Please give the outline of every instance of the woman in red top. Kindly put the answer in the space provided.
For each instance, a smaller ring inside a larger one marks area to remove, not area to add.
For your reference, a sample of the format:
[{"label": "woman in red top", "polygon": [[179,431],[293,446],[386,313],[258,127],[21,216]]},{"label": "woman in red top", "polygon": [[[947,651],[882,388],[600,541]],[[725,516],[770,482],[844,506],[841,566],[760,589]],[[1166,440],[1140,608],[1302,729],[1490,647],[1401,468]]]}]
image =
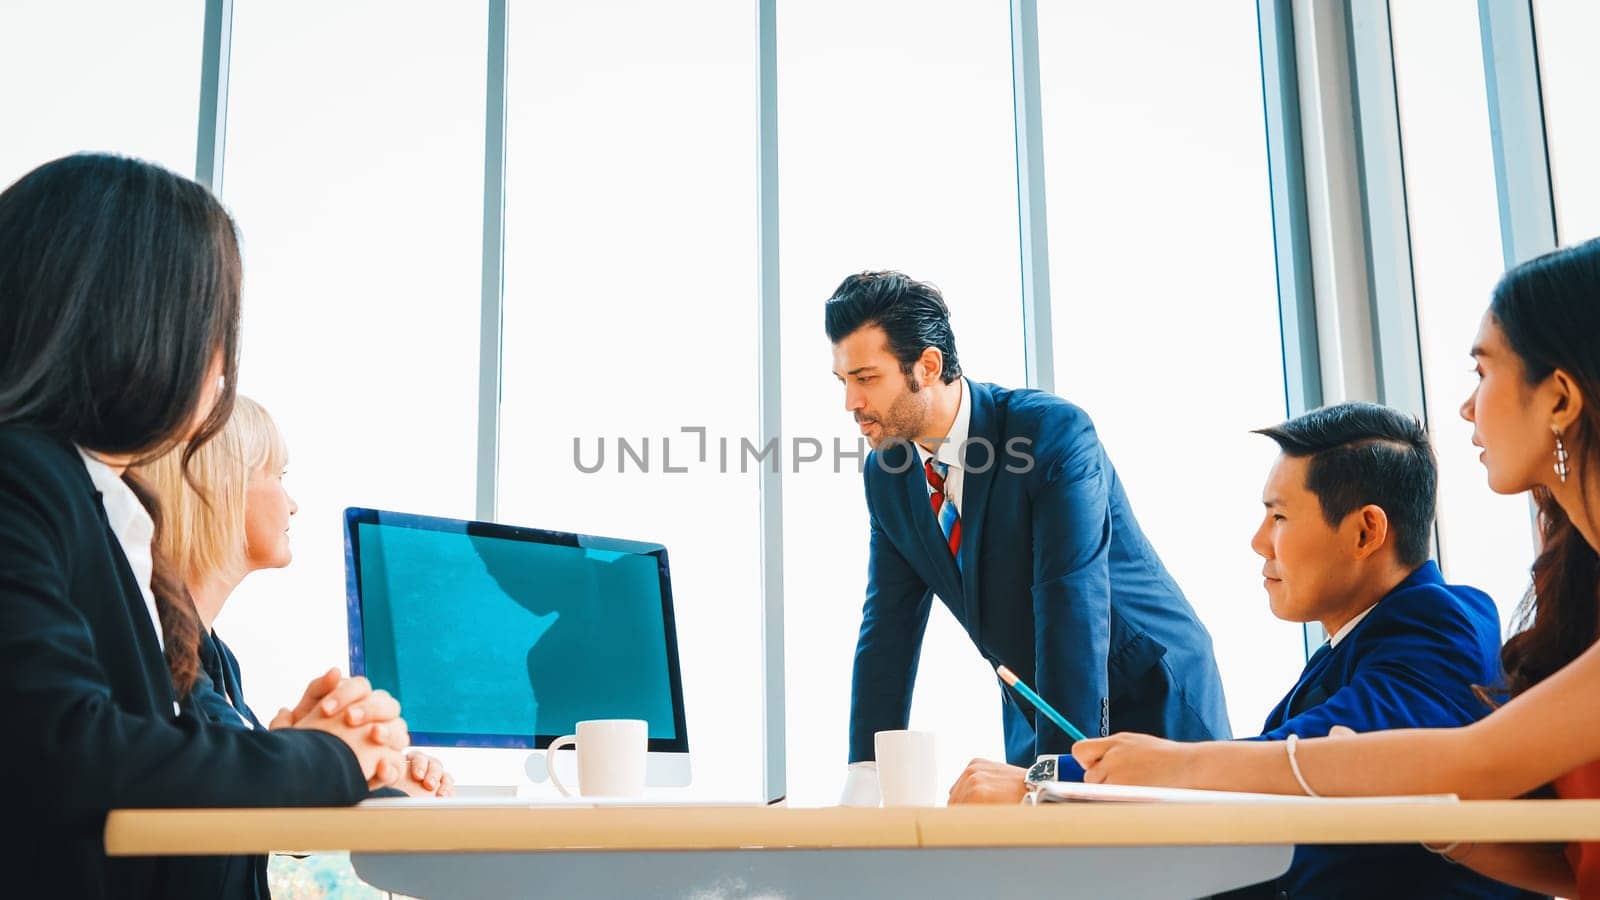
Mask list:
[{"label": "woman in red top", "polygon": [[[1452,793],[1471,799],[1510,798],[1550,785],[1562,798],[1600,798],[1600,545],[1600,238],[1526,262],[1506,274],[1496,288],[1472,352],[1480,382],[1460,411],[1471,422],[1491,489],[1504,495],[1531,491],[1540,513],[1542,550],[1532,568],[1532,586],[1517,616],[1521,629],[1502,648],[1505,683],[1496,693],[1505,704],[1475,724],[1457,729],[1405,730],[1295,742],[1178,744],[1132,733],[1079,742],[1072,748],[1089,781],[1324,795]],[[1531,844],[1453,845],[1439,850],[1486,875],[1543,893],[1600,900],[1600,842],[1565,846]]]}]

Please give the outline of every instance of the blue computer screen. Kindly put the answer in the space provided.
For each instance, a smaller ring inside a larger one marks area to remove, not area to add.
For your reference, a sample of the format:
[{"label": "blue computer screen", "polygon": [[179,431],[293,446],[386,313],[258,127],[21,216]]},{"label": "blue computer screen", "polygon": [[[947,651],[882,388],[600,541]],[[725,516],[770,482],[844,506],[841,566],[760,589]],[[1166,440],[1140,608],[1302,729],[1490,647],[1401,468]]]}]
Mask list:
[{"label": "blue computer screen", "polygon": [[359,645],[366,677],[399,698],[410,731],[439,743],[482,744],[482,740],[451,740],[474,736],[527,736],[531,747],[572,731],[580,719],[633,718],[646,719],[651,740],[677,738],[673,697],[661,561],[653,554],[546,543],[364,521],[351,523],[359,592]]}]

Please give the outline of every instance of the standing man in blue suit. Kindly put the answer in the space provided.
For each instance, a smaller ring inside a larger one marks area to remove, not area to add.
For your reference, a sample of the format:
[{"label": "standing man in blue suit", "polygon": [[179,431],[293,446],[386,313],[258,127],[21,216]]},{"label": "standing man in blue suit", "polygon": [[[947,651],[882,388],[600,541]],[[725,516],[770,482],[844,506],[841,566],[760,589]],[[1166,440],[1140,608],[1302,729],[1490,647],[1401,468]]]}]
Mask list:
[{"label": "standing man in blue suit", "polygon": [[[1263,519],[1251,546],[1263,559],[1264,584],[1273,614],[1287,621],[1321,623],[1330,638],[1314,653],[1295,685],[1267,718],[1259,740],[1322,737],[1339,728],[1365,731],[1468,725],[1490,711],[1474,686],[1499,684],[1500,621],[1492,599],[1475,588],[1446,584],[1437,565],[1428,559],[1435,505],[1436,465],[1425,431],[1415,419],[1383,406],[1354,402],[1321,409],[1260,432],[1278,442],[1282,452],[1266,480]],[[1290,871],[1275,881],[1223,895],[1230,898],[1303,898],[1520,897],[1529,895],[1478,874],[1415,845],[1298,846]],[[1017,802],[1025,790],[1022,770],[980,760],[971,764],[951,792],[951,802]],[[1180,757],[1184,745],[1152,740]]]},{"label": "standing man in blue suit", "polygon": [[[921,643],[933,595],[940,597],[991,664],[1006,664],[1088,735],[1132,729],[1191,741],[1228,737],[1230,731],[1210,637],[1138,526],[1120,481],[1085,412],[1058,397],[1038,391],[1010,389],[963,379],[946,306],[937,288],[893,271],[846,277],[826,306],[826,327],[846,406],[872,448],[863,471],[871,530],[868,581],[853,676],[846,803],[875,802],[874,733],[906,727]],[[1006,758],[1019,765],[1070,750],[1068,736],[1001,687]]]}]

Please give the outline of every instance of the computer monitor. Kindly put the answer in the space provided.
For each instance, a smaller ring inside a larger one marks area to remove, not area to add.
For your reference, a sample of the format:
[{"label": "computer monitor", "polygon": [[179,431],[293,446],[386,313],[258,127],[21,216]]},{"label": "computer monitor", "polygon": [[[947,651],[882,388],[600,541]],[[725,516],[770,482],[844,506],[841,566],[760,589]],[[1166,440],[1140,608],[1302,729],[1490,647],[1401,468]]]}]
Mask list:
[{"label": "computer monitor", "polygon": [[689,784],[688,746],[667,553],[661,544],[351,507],[345,511],[345,546],[351,671],[399,698],[414,744],[426,746],[542,749],[586,719],[635,718],[648,722],[647,783],[660,787]]}]

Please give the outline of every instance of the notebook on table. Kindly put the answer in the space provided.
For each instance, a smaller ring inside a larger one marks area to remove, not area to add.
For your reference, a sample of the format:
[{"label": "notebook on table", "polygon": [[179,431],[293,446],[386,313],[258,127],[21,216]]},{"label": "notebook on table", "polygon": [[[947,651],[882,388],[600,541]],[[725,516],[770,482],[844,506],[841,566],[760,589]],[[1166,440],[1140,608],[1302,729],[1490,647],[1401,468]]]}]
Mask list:
[{"label": "notebook on table", "polygon": [[1359,797],[1319,797],[1192,789],[1052,781],[1040,783],[1025,796],[1024,804],[1067,802],[1169,803],[1190,804],[1220,803],[1229,804],[1248,803],[1271,804],[1315,803],[1352,805],[1368,805],[1378,803],[1456,803],[1460,799],[1454,794]]}]

